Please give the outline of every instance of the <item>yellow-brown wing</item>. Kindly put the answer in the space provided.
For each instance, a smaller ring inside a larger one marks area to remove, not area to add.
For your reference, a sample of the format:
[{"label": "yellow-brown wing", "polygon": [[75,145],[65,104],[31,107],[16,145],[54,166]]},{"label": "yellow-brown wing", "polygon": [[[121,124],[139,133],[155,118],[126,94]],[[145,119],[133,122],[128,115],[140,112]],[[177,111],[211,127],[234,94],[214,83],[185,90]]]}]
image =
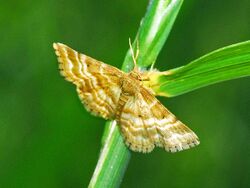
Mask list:
[{"label": "yellow-brown wing", "polygon": [[199,144],[198,138],[192,130],[191,130],[180,121],[159,102],[148,90],[141,86],[141,91],[135,96],[130,96],[127,102],[124,106],[119,118],[120,123],[122,132],[127,144],[133,151],[142,152],[149,152],[153,150],[155,146],[164,147],[166,151],[173,152],[184,150]]},{"label": "yellow-brown wing", "polygon": [[106,119],[113,119],[115,115],[116,111],[117,104],[121,92],[120,85],[120,79],[123,73],[118,69],[80,53],[63,44],[59,43],[54,43],[53,45],[55,52],[58,57],[60,73],[65,77],[65,79],[75,84],[76,85],[78,94],[80,98],[86,109],[92,113],[92,114],[100,116]]}]

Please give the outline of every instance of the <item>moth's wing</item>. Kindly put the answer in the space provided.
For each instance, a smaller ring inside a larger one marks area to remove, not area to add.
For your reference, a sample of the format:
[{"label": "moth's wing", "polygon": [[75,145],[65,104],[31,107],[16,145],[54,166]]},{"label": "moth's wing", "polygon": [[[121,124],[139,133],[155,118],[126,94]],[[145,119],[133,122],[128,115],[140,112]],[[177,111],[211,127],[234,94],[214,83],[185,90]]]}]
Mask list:
[{"label": "moth's wing", "polygon": [[53,45],[55,52],[58,57],[60,73],[65,77],[65,79],[73,83],[77,86],[77,91],[80,99],[84,105],[86,109],[92,113],[92,114],[100,116],[106,119],[110,119],[114,118],[116,110],[117,103],[121,92],[120,85],[120,79],[123,73],[118,69],[80,53],[63,44],[59,43],[54,43]]},{"label": "moth's wing", "polygon": [[120,119],[121,128],[127,144],[132,150],[142,152],[149,152],[153,149],[155,145],[160,147],[164,147],[167,151],[172,152],[180,151],[192,147],[199,144],[198,138],[193,131],[186,126],[180,121],[159,102],[148,90],[141,86],[141,92],[136,95],[138,96],[130,97],[125,105],[121,114]]}]

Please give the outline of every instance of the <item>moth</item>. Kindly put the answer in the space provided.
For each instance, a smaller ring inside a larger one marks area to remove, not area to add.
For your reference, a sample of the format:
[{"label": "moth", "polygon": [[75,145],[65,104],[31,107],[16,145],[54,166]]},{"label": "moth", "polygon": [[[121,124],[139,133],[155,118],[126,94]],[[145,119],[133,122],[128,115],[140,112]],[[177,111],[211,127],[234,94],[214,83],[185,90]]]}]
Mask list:
[{"label": "moth", "polygon": [[53,46],[58,57],[59,69],[61,74],[67,81],[72,82],[75,86],[80,99],[87,111],[94,115],[99,116],[105,119],[113,120],[117,121],[122,135],[127,146],[133,151],[147,153],[152,151],[155,146],[162,147],[167,151],[171,152],[175,152],[187,149],[195,146],[199,144],[199,140],[195,133],[175,117],[168,109],[164,107],[154,95],[151,90],[142,84],[143,78],[142,74],[136,66],[131,72],[126,73],[114,67],[80,53],[61,43],[54,43]]}]

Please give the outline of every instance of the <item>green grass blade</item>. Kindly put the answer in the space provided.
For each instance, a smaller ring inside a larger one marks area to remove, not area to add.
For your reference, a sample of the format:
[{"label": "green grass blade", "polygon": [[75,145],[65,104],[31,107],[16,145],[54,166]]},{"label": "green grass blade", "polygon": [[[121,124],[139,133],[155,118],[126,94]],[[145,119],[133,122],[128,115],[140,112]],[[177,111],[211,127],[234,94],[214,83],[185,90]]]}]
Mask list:
[{"label": "green grass blade", "polygon": [[[139,48],[139,55],[137,59],[137,65],[140,67],[146,67],[152,64],[156,61],[157,57],[165,42],[170,32],[177,15],[184,0],[154,0],[149,2],[148,10],[145,16],[142,20],[135,40],[133,44],[133,48],[135,49]],[[124,70],[129,69],[130,71],[134,64],[128,64],[125,62],[132,62],[131,53],[129,49],[126,55],[122,69]]]},{"label": "green grass blade", "polygon": [[[174,21],[183,1],[184,0],[151,0],[148,7],[145,17],[144,17],[137,34],[137,39],[133,42],[134,49],[137,41],[139,45],[140,53],[137,61],[139,67],[145,67],[153,63],[156,59],[162,47],[165,42],[174,22]],[[95,170],[89,185],[89,187],[100,188],[107,188],[118,187],[122,181],[123,175],[125,171],[130,158],[131,153],[124,144],[123,139],[119,132],[118,127],[113,121],[106,123],[105,131],[103,137],[103,144],[99,159]],[[130,71],[133,67],[133,63],[130,51],[127,52],[122,68],[122,70],[126,72]]]},{"label": "green grass blade", "polygon": [[186,65],[182,67],[170,70],[165,72],[157,73],[152,77],[152,81],[151,85],[153,85],[152,89],[156,92],[156,95],[171,97],[186,93],[196,89],[216,83],[241,77],[250,76],[250,41],[247,41],[221,48],[197,59]]}]

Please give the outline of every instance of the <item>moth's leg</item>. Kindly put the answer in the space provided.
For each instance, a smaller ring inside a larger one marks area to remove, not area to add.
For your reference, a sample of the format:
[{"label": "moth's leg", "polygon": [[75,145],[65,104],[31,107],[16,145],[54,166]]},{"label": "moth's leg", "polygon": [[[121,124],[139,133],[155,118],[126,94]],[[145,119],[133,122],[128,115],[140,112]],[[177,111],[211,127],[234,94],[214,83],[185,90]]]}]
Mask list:
[{"label": "moth's leg", "polygon": [[154,67],[155,61],[151,64],[149,71],[154,71]]}]

